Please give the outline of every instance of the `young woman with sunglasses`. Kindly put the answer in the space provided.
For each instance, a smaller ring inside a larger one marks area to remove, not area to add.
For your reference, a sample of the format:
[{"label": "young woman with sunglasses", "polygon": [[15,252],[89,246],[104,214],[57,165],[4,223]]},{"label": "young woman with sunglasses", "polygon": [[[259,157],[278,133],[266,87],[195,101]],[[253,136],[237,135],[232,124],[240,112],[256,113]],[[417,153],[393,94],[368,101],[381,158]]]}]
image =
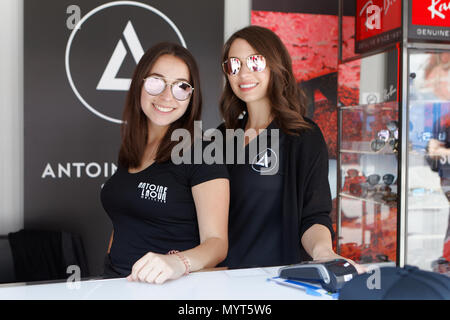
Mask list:
[{"label": "young woman with sunglasses", "polygon": [[[229,248],[227,259],[220,265],[231,267],[247,267],[283,265],[296,263],[309,258],[316,260],[342,258],[333,252],[332,245],[333,229],[329,214],[332,208],[330,189],[328,179],[328,156],[326,144],[319,128],[314,122],[305,117],[305,104],[293,74],[291,60],[287,50],[277,35],[268,29],[257,26],[250,26],[234,33],[224,45],[222,59],[226,82],[220,103],[220,110],[225,122],[218,129],[242,129],[246,132],[258,132],[265,129],[270,139],[273,129],[278,130],[279,150],[278,155],[269,147],[266,153],[260,149],[257,160],[247,159],[249,163],[228,165],[230,180]],[[277,174],[261,174],[267,164],[276,160],[279,164]],[[253,143],[258,143],[259,135],[254,133],[249,135],[242,146],[235,146],[246,149]],[[266,157],[266,161],[261,161],[261,156]]]},{"label": "young woman with sunglasses", "polygon": [[188,130],[193,138],[194,122],[200,120],[202,103],[198,66],[188,50],[179,45],[170,43],[160,43],[149,49],[140,60],[135,70],[127,97],[123,115],[122,138],[118,162],[118,171],[105,183],[101,193],[102,204],[112,221],[113,233],[105,262],[104,277],[125,277],[129,280],[153,283],[161,283],[169,279],[175,279],[192,271],[215,266],[225,258],[227,251],[227,226],[229,199],[228,174],[225,165],[187,164],[174,164],[171,157],[172,149],[179,142],[171,140],[172,133],[179,129]]}]

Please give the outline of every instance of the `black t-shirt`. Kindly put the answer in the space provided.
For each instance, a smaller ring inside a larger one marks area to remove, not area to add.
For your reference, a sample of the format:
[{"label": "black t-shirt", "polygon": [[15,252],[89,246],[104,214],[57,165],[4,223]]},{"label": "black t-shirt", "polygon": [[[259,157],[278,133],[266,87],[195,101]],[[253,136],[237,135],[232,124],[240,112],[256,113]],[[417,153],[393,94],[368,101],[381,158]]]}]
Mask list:
[{"label": "black t-shirt", "polygon": [[170,162],[156,163],[137,173],[129,173],[127,169],[119,166],[117,171],[105,184],[101,192],[101,200],[104,208],[112,221],[114,229],[114,237],[110,252],[111,262],[115,269],[125,275],[129,274],[134,263],[147,253],[152,252],[164,254],[171,250],[183,251],[198,246],[200,242],[196,211],[191,188],[197,184],[218,178],[229,178],[225,165],[189,164],[176,165]]},{"label": "black t-shirt", "polygon": [[[278,129],[274,122],[266,128],[267,140],[267,147],[259,147],[261,133],[244,148],[245,154],[245,164],[227,164],[230,177],[230,201],[229,224],[229,249],[227,257],[219,266],[238,267],[255,267],[280,265],[282,257],[281,249],[282,245],[282,194],[284,174],[283,169],[284,142],[285,136],[282,131],[278,130],[279,140],[279,148],[274,147],[272,143],[272,129]],[[251,147],[257,148],[257,157],[253,154],[249,157]],[[244,147],[236,142],[235,148]],[[245,119],[242,123],[242,130],[245,126]]]}]

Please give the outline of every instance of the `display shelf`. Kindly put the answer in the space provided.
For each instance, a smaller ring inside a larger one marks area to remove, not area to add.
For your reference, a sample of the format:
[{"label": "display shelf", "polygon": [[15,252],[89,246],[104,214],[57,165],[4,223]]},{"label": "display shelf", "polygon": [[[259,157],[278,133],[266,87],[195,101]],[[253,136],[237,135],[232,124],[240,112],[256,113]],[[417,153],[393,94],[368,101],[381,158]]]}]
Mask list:
[{"label": "display shelf", "polygon": [[[338,76],[338,111],[340,115],[338,152],[341,171],[338,195],[338,212],[340,219],[340,241],[339,248],[342,255],[361,261],[368,259],[377,260],[380,256],[392,261],[396,260],[396,229],[398,199],[396,181],[398,174],[398,135],[399,105],[395,95],[391,96],[385,94],[390,87],[394,93],[398,87],[397,65],[399,54],[397,49],[385,52],[340,65],[339,72],[346,72],[350,70],[358,74],[358,80],[351,83],[345,82],[347,75]],[[369,98],[379,100],[375,103],[361,103]],[[373,76],[375,72],[384,75],[378,78]],[[389,191],[380,189],[389,187]]]},{"label": "display shelf", "polygon": [[[404,37],[391,46],[373,48],[362,55],[338,61],[338,154],[337,227],[338,239],[336,244],[340,254],[359,261],[385,255],[402,267],[409,264],[430,271],[443,272],[433,267],[438,259],[450,262],[449,250],[444,250],[444,240],[446,246],[450,245],[450,128],[450,45],[431,38],[419,40]],[[396,181],[391,184],[386,183],[397,196],[395,201],[387,203],[370,198],[373,194],[368,192],[367,183],[372,187],[389,174],[395,176]],[[411,20],[409,7],[415,0],[402,2],[402,32],[410,37]],[[341,43],[340,51],[345,50]]]},{"label": "display shelf", "polygon": [[410,100],[409,108],[416,107],[424,107],[424,105],[429,104],[439,103],[440,104],[444,102],[442,100],[434,99],[421,99],[417,100]]},{"label": "display shelf", "polygon": [[368,111],[368,109],[375,109],[378,111],[397,111],[397,105],[393,106],[387,106],[389,107],[384,106],[380,107],[377,107],[377,105],[355,105],[351,106],[339,106],[339,109],[344,110],[351,110],[355,111],[356,110],[370,113],[374,111]]},{"label": "display shelf", "polygon": [[443,240],[444,238],[444,236],[439,234],[426,234],[410,233],[410,232],[406,235],[412,239],[423,240]]},{"label": "display shelf", "polygon": [[342,191],[339,195],[342,197],[344,197],[355,200],[362,201],[363,201],[370,204],[379,205],[389,207],[394,207],[398,204],[396,202],[391,204],[392,203],[382,201],[378,201],[375,199],[364,197],[360,197],[356,196],[343,192]]},{"label": "display shelf", "polygon": [[396,153],[391,151],[392,152],[386,151],[382,151],[378,152],[370,151],[352,150],[348,149],[340,149],[340,152],[343,153],[356,154],[375,155],[396,155]]}]

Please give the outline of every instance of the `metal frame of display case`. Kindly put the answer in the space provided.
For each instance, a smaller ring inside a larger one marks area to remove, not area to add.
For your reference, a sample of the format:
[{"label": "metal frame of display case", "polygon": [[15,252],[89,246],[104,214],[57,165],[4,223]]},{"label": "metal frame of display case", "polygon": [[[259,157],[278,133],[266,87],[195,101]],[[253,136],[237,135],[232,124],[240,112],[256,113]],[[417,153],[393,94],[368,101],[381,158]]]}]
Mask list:
[{"label": "metal frame of display case", "polygon": [[408,142],[408,130],[403,129],[408,127],[409,120],[408,107],[408,97],[409,87],[407,83],[408,75],[408,56],[407,52],[408,34],[408,1],[402,1],[402,33],[401,56],[400,76],[401,92],[399,104],[399,118],[400,134],[399,136],[400,144],[398,176],[400,177],[400,187],[398,201],[399,203],[397,221],[397,265],[400,267],[404,267],[406,258],[407,232],[407,194],[406,187],[408,184],[408,179],[407,174],[403,174],[402,168],[408,168],[407,146]]},{"label": "metal frame of display case", "polygon": [[[367,57],[373,56],[379,53],[385,52],[396,47],[399,51],[399,96],[398,103],[399,147],[397,163],[398,164],[397,175],[398,186],[397,193],[397,230],[396,253],[396,265],[402,267],[407,263],[406,259],[408,242],[407,240],[408,232],[407,228],[408,218],[408,175],[407,171],[408,165],[408,153],[409,131],[404,129],[409,127],[409,87],[408,83],[409,79],[409,55],[416,50],[450,51],[450,44],[446,44],[429,42],[418,42],[409,40],[408,35],[409,4],[408,0],[402,0],[402,39],[394,44],[387,45],[363,54],[357,54],[349,58],[343,58],[342,46],[344,0],[339,0],[339,34],[338,57],[338,65]],[[341,173],[342,165],[341,161],[342,121],[342,113],[341,108],[338,104],[338,129],[337,150],[338,154],[337,159],[337,176],[336,239],[336,245],[337,253],[341,254],[341,244],[340,237],[342,234],[342,219],[341,215],[342,209],[341,185],[343,177]]]},{"label": "metal frame of display case", "polygon": [[[381,46],[375,50],[366,53],[356,54],[349,58],[343,58],[342,49],[342,34],[343,30],[342,25],[343,25],[342,20],[344,8],[343,0],[339,0],[339,35],[338,40],[339,44],[338,49],[338,65],[377,55],[377,54],[387,52],[394,49],[398,49],[401,55],[399,42]],[[341,255],[341,248],[340,237],[342,233],[341,225],[342,227],[341,208],[342,208],[341,199],[342,188],[341,187],[342,176],[341,171],[342,166],[341,159],[341,151],[342,131],[338,129],[337,150],[338,155],[337,160],[337,200],[336,210],[337,214],[336,221],[336,239],[337,237],[336,245],[337,253]],[[342,111],[341,106],[338,105],[338,128],[342,128],[342,117],[341,115]],[[397,215],[399,211],[399,204],[397,200]],[[400,127],[398,131],[402,131]],[[396,172],[400,172],[399,168]]]},{"label": "metal frame of display case", "polygon": [[[408,109],[410,104],[410,95],[408,81],[409,79],[410,53],[416,50],[450,51],[450,44],[444,44],[429,42],[425,43],[421,42],[410,41],[408,38],[409,1],[402,1],[402,30],[403,34],[402,43],[402,64],[401,75],[402,91],[400,104],[401,128],[408,128],[409,118],[410,114]],[[401,130],[401,150],[399,160],[401,179],[401,189],[399,203],[398,240],[398,264],[401,268],[407,263],[408,235],[408,211],[407,187],[409,183],[407,174],[403,174],[402,168],[409,168],[408,157],[408,150],[407,146],[410,139],[409,134],[409,130]]]}]

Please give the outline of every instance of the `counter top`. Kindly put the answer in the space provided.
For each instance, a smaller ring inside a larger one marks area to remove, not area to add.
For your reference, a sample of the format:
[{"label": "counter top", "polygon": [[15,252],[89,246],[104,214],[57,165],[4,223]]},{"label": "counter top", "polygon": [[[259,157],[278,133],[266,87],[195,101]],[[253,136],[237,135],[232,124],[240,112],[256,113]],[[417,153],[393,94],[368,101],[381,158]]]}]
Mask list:
[{"label": "counter top", "polygon": [[267,268],[257,268],[226,270],[221,269],[211,271],[195,272],[178,279],[168,281],[160,285],[138,282],[130,282],[124,278],[112,279],[98,279],[84,280],[77,282],[29,283],[21,283],[0,285],[0,300],[131,300],[270,300],[314,300],[319,299],[330,300],[334,298],[321,289],[322,295],[312,295],[301,289],[278,284],[268,279],[277,276],[279,267],[271,267]]}]

